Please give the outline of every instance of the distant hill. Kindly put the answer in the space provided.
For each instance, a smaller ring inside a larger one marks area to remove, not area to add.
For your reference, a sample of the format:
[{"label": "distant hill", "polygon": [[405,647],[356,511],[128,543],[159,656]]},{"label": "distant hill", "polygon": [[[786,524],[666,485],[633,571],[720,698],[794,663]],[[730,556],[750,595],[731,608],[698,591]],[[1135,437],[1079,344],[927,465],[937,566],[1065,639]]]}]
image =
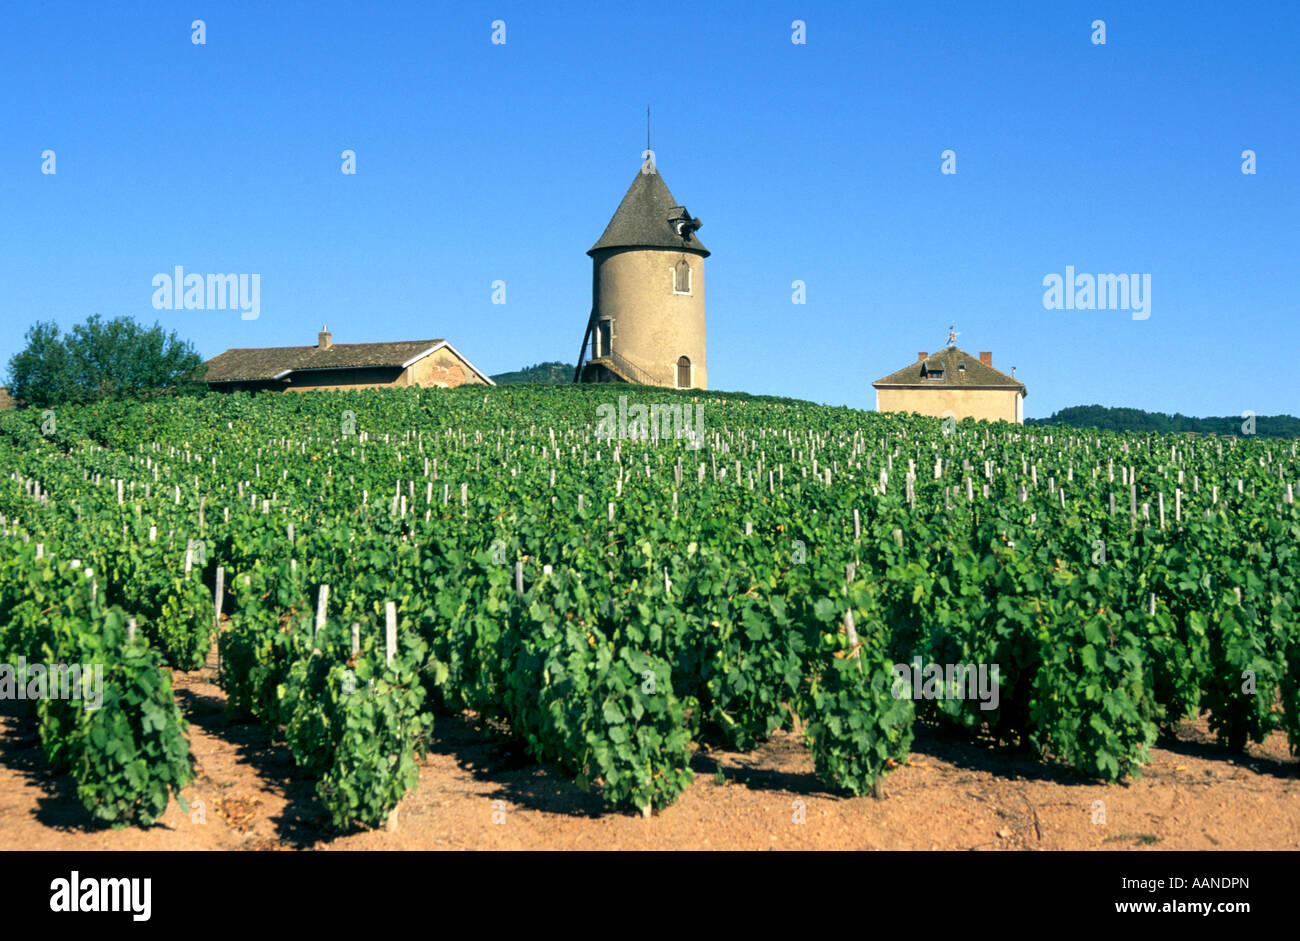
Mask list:
[{"label": "distant hill", "polygon": [[[1065,408],[1044,419],[1026,419],[1024,424],[1038,426],[1055,425],[1116,431],[1242,435],[1244,419],[1238,416],[1200,418],[1176,414],[1172,415],[1129,408],[1113,408],[1092,405]],[[1282,438],[1300,438],[1300,418],[1289,415],[1256,416],[1254,433],[1259,437]]]},{"label": "distant hill", "polygon": [[558,362],[546,362],[516,371],[495,375],[490,378],[499,385],[530,383],[552,384],[563,383],[573,383],[574,367]]}]

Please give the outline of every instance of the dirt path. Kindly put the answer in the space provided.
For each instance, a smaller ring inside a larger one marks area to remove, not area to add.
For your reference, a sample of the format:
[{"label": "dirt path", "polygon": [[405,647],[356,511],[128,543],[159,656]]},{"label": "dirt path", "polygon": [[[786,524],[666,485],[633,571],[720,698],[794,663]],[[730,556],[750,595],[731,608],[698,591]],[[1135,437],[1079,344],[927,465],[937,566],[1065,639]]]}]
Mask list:
[{"label": "dirt path", "polygon": [[189,720],[199,777],[185,793],[195,810],[185,815],[174,802],[154,828],[98,829],[81,808],[68,777],[49,775],[32,720],[13,702],[0,708],[0,849],[791,849],[1300,849],[1300,764],[1290,756],[1281,732],[1236,761],[1213,742],[1203,721],[1183,724],[1176,740],[1161,742],[1142,778],[1125,786],[1080,782],[1066,774],[967,742],[950,742],[922,729],[914,743],[910,763],[886,778],[886,800],[838,797],[823,791],[800,739],[782,732],[752,754],[701,751],[694,761],[696,781],[677,803],[652,819],[609,813],[561,774],[538,767],[519,748],[464,720],[440,718],[418,789],[402,800],[397,829],[337,835],[315,797],[313,781],[298,774],[284,745],[274,745],[259,725],[228,722],[212,659],[206,669],[176,676],[177,697]]}]

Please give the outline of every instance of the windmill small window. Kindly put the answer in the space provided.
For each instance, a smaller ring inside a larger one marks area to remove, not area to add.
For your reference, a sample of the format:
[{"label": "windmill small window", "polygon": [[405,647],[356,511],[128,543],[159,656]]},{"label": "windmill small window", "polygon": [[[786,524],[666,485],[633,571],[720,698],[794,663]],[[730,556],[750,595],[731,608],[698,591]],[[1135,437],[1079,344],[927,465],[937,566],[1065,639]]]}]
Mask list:
[{"label": "windmill small window", "polygon": [[676,294],[685,294],[689,295],[691,292],[691,281],[692,275],[690,266],[684,257],[675,264],[673,271],[673,292]]},{"label": "windmill small window", "polygon": [[684,388],[692,388],[691,365],[689,358],[685,356],[681,356],[677,362],[677,388]]}]

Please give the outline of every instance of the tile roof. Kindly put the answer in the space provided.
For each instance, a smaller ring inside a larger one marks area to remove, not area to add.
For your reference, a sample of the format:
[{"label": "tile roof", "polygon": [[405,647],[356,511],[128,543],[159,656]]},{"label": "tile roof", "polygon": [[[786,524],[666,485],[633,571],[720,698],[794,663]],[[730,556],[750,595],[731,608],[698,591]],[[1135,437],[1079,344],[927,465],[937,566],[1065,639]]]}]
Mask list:
[{"label": "tile roof", "polygon": [[638,172],[602,236],[588,252],[590,256],[599,250],[613,248],[665,248],[692,252],[707,257],[710,253],[698,239],[698,233],[680,237],[668,220],[672,209],[678,205],[658,171],[649,173]]},{"label": "tile roof", "polygon": [[401,367],[421,354],[445,342],[442,338],[407,341],[348,344],[334,344],[325,349],[313,346],[266,348],[239,348],[227,350],[210,360],[204,380],[208,382],[267,380],[283,376],[286,372],[302,370],[378,367]]},{"label": "tile roof", "polygon": [[[1027,396],[1027,390],[1023,383],[984,363],[978,358],[954,346],[949,347],[913,363],[873,383],[874,388],[888,387],[899,388],[949,388],[1018,389]],[[925,378],[924,373],[932,373],[942,371],[942,379]]]}]

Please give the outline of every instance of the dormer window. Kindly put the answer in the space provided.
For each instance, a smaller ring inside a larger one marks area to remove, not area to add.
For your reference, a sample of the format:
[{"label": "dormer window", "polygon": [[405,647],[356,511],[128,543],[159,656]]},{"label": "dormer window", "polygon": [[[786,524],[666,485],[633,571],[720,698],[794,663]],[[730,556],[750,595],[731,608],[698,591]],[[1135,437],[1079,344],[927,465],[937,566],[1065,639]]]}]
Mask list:
[{"label": "dormer window", "polygon": [[693,232],[703,226],[701,220],[692,217],[684,207],[678,206],[671,208],[667,221],[676,235],[686,241],[691,241]]},{"label": "dormer window", "polygon": [[922,379],[930,381],[942,381],[944,378],[944,367],[940,364],[936,364],[922,367]]},{"label": "dormer window", "polygon": [[683,258],[675,266],[673,270],[673,294],[691,294],[692,276],[690,264]]}]

